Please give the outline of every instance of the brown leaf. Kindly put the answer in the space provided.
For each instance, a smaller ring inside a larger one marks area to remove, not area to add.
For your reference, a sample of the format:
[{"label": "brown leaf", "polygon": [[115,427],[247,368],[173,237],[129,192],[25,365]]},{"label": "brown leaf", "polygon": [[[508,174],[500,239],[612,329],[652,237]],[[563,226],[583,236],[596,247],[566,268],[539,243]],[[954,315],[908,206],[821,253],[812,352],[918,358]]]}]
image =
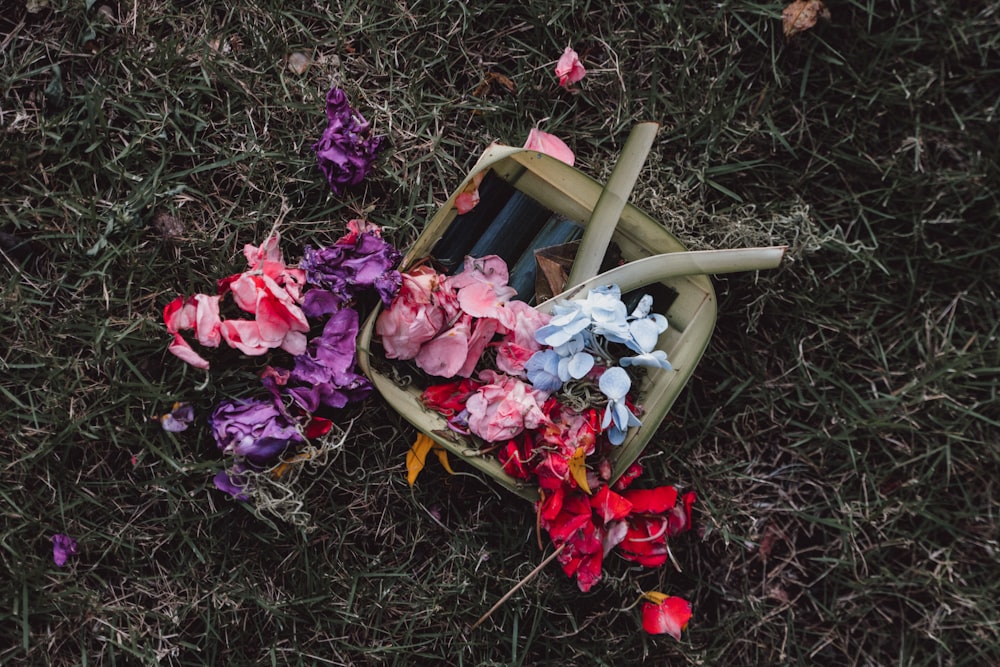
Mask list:
[{"label": "brown leaf", "polygon": [[515,86],[514,81],[505,75],[495,72],[486,72],[483,79],[473,91],[473,96],[479,97],[483,97],[490,92],[494,83],[510,92],[514,92]]},{"label": "brown leaf", "polygon": [[810,29],[817,23],[818,18],[830,19],[830,13],[821,0],[795,0],[785,7],[782,14],[783,31],[786,39],[790,39],[794,35]]}]

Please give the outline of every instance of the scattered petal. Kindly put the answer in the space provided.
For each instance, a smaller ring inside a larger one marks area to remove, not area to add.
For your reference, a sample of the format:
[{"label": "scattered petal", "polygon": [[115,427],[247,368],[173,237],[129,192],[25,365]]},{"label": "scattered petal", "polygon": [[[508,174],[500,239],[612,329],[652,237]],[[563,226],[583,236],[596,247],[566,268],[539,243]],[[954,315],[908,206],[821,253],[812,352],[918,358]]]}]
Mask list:
[{"label": "scattered petal", "polygon": [[525,149],[537,151],[555,158],[571,166],[575,163],[575,156],[573,152],[562,140],[555,136],[537,129],[538,128],[532,128],[524,145]]},{"label": "scattered petal", "polygon": [[70,556],[76,555],[78,551],[78,542],[73,538],[64,534],[55,534],[51,538],[53,546],[53,559],[55,564],[59,567],[63,567],[67,562]]},{"label": "scattered petal", "polygon": [[172,407],[171,412],[165,414],[160,417],[160,421],[163,429],[170,432],[181,432],[187,429],[193,420],[195,415],[193,406],[187,403],[179,402],[175,402]]},{"label": "scattered petal", "polygon": [[647,597],[661,600],[657,603],[647,602],[643,604],[643,627],[649,634],[669,634],[679,641],[681,637],[681,633],[686,627],[692,615],[690,603],[682,598],[673,596],[665,597],[660,593],[646,593]]},{"label": "scattered petal", "polygon": [[555,69],[555,73],[559,80],[559,84],[566,89],[571,85],[580,81],[587,73],[579,58],[577,52],[570,47],[567,47],[558,61]]}]

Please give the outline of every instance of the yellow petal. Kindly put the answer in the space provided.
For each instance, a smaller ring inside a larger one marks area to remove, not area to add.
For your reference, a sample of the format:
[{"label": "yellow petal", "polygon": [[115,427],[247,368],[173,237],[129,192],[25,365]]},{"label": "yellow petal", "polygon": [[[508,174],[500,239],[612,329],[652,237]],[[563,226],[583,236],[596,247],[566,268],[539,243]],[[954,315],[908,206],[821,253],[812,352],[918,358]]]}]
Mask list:
[{"label": "yellow petal", "polygon": [[669,596],[663,593],[656,591],[650,591],[645,593],[644,591],[643,596],[654,604],[659,605],[663,603]]},{"label": "yellow petal", "polygon": [[308,452],[304,452],[294,456],[286,461],[281,461],[271,469],[271,474],[275,479],[279,479],[290,469],[292,465],[302,461],[308,460],[312,457],[312,453]]},{"label": "yellow petal", "polygon": [[441,465],[449,474],[453,475],[455,474],[449,463],[446,449],[438,443],[434,442],[433,449],[435,452]]},{"label": "yellow petal", "polygon": [[427,453],[431,450],[435,443],[430,437],[423,433],[418,433],[417,437],[406,456],[406,461],[408,484],[412,487],[425,464]]},{"label": "yellow petal", "polygon": [[586,455],[583,447],[578,447],[568,461],[569,471],[571,475],[581,489],[589,495],[591,492],[587,479],[585,459]]}]

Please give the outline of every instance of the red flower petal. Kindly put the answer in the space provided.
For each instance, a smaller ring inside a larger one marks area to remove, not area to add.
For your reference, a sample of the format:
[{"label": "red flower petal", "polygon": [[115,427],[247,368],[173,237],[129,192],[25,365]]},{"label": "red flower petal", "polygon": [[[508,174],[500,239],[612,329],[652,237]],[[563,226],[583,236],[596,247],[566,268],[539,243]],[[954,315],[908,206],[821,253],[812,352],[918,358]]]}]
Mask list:
[{"label": "red flower petal", "polygon": [[643,467],[640,463],[635,462],[624,472],[614,484],[614,489],[619,492],[623,491],[637,478],[643,473]]},{"label": "red flower petal", "polygon": [[670,512],[668,516],[668,535],[671,536],[684,532],[691,528],[691,508],[696,500],[696,496],[695,492],[688,492],[683,495],[680,505],[676,505]]},{"label": "red flower petal", "polygon": [[673,508],[678,494],[677,489],[671,486],[662,486],[654,489],[628,490],[622,494],[633,504],[633,513],[642,513],[661,514]]},{"label": "red flower petal", "polygon": [[631,502],[621,495],[612,491],[606,486],[602,486],[600,490],[591,498],[591,506],[602,519],[605,524],[614,520],[618,520],[622,519],[632,512],[633,506]]},{"label": "red flower petal", "polygon": [[682,598],[672,596],[665,599],[659,605],[648,602],[643,604],[643,627],[649,634],[669,634],[679,641],[681,637],[681,633],[686,627],[692,615],[690,603]]}]

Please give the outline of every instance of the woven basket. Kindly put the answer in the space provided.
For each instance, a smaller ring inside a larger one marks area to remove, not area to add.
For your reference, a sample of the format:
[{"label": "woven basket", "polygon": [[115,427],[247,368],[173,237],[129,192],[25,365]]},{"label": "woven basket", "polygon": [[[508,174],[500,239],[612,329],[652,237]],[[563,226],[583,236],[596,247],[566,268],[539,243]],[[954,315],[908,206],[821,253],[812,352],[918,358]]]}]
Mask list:
[{"label": "woven basket", "polygon": [[[511,267],[534,264],[534,247],[548,240],[546,233],[556,227],[564,231],[575,226],[585,227],[605,187],[578,170],[539,152],[493,144],[486,150],[467,177],[431,221],[403,259],[401,269],[406,270],[437,252],[450,256],[435,259],[447,267],[455,264],[463,242],[478,255],[501,254]],[[670,324],[658,341],[658,348],[666,352],[674,370],[647,369],[633,393],[643,425],[630,429],[625,441],[610,453],[614,479],[618,478],[643,452],[705,351],[716,321],[716,298],[710,279],[705,275],[683,275],[644,286],[641,292],[654,295],[653,311],[665,314]],[[537,498],[537,490],[506,474],[494,456],[481,453],[479,442],[450,430],[444,417],[423,407],[419,399],[424,386],[403,386],[380,369],[386,367],[376,358],[383,353],[373,334],[380,307],[367,318],[358,338],[358,363],[387,402],[409,422],[455,455],[519,495],[531,500]],[[635,207],[626,204],[614,232],[606,266],[632,262],[662,254],[686,252],[684,246],[663,227]],[[482,199],[473,211],[460,216],[455,207],[456,199],[476,176],[483,176]],[[488,226],[520,205],[515,222],[507,220],[501,234]],[[518,297],[532,303],[531,295],[520,293]],[[535,284],[522,278],[522,284]]]}]

